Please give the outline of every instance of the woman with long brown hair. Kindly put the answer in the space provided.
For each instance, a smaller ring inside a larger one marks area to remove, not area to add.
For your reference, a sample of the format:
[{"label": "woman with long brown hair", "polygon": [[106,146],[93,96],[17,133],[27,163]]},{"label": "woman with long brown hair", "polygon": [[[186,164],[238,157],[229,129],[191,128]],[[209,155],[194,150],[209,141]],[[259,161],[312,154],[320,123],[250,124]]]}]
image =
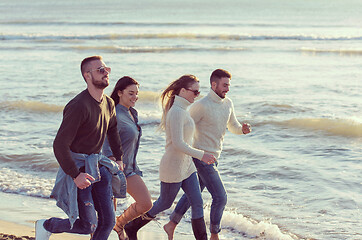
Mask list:
[{"label": "woman with long brown hair", "polygon": [[192,228],[196,239],[206,240],[207,236],[203,213],[203,203],[200,190],[199,183],[192,157],[200,159],[206,163],[211,164],[216,160],[214,156],[198,149],[192,148],[193,137],[195,125],[193,120],[187,110],[188,106],[192,103],[199,94],[199,81],[194,75],[184,75],[170,84],[163,92],[161,96],[161,101],[163,109],[163,113],[160,126],[161,129],[165,130],[166,136],[166,141],[165,152],[160,163],[159,174],[161,185],[160,196],[154,203],[152,209],[143,216],[136,218],[125,226],[125,231],[130,240],[137,239],[137,231],[155,217],[159,213],[171,207],[177,195],[178,191],[182,188],[190,201],[192,214]]},{"label": "woman with long brown hair", "polygon": [[[145,184],[142,179],[142,173],[137,164],[136,158],[142,133],[141,128],[138,123],[138,112],[134,107],[138,99],[139,83],[131,77],[125,76],[118,80],[110,97],[114,100],[116,106],[117,128],[120,136],[123,153],[124,172],[127,182],[127,192],[134,198],[135,202],[130,207],[125,210],[123,214],[117,217],[114,229],[117,233],[120,240],[125,239],[123,227],[130,221],[148,211],[152,206],[151,196]],[[103,154],[112,159],[113,154],[107,140],[103,147]]]}]

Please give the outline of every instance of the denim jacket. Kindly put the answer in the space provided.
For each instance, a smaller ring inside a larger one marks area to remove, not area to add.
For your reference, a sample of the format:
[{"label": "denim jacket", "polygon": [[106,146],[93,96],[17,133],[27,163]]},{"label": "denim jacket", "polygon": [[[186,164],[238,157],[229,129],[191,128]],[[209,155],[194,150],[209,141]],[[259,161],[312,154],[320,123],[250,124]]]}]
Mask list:
[{"label": "denim jacket", "polygon": [[[126,179],[122,171],[119,171],[118,164],[101,154],[93,154],[89,155],[85,154],[71,152],[71,155],[75,163],[78,168],[85,167],[85,172],[91,175],[95,179],[92,184],[100,181],[100,174],[98,164],[102,165],[108,168],[113,175],[112,182],[112,186],[113,192],[115,197],[126,197]],[[66,174],[60,167],[56,177],[55,185],[52,191],[51,197],[56,199],[57,203],[55,204],[62,209],[68,216],[72,227],[79,215],[77,199],[77,187],[73,180],[71,176]]]}]

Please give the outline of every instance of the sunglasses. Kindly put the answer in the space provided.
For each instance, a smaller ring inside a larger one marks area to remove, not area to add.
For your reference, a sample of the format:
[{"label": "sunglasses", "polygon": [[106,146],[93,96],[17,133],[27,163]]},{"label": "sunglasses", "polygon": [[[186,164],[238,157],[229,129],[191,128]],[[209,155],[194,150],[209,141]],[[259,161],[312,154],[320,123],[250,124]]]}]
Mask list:
[{"label": "sunglasses", "polygon": [[103,66],[101,67],[100,67],[96,69],[88,71],[88,72],[99,71],[99,73],[104,74],[107,72],[108,74],[111,73],[111,68],[109,67]]},{"label": "sunglasses", "polygon": [[201,92],[197,90],[187,89],[186,90],[193,92],[195,96],[198,96],[200,93]]}]

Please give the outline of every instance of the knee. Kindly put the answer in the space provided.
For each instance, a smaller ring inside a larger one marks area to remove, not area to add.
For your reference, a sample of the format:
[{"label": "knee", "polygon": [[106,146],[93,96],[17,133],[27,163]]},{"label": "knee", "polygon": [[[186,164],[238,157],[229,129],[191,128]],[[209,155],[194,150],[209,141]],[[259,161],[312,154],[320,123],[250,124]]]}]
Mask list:
[{"label": "knee", "polygon": [[143,202],[142,209],[142,210],[144,213],[149,211],[149,209],[150,211],[153,205],[151,199],[150,199],[144,203]]},{"label": "knee", "polygon": [[139,213],[143,213],[147,212],[151,209],[153,205],[151,199],[148,199],[138,204],[137,209],[137,210]]},{"label": "knee", "polygon": [[163,211],[168,209],[172,206],[173,202],[173,200],[160,197],[153,203],[153,205],[150,211],[149,211],[153,217],[154,216]]},{"label": "knee", "polygon": [[111,232],[114,227],[116,223],[115,217],[111,218],[106,221],[98,222],[98,224],[94,224],[89,226],[85,229],[86,233],[86,234],[90,234],[95,232],[96,228],[98,228],[102,230],[102,232]]},{"label": "knee", "polygon": [[94,233],[97,227],[97,223],[93,223],[89,222],[87,223],[83,223],[81,227],[82,229],[83,234],[90,234]]},{"label": "knee", "polygon": [[225,194],[215,197],[214,202],[215,200],[215,203],[219,205],[224,207],[225,205],[226,207],[227,201],[227,195],[225,192]]}]

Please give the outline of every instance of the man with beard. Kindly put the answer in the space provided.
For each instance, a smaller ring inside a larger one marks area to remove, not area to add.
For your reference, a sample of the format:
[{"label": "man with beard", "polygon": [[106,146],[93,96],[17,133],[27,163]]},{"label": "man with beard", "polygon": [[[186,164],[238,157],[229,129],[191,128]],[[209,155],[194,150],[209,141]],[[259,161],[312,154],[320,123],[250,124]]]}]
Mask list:
[{"label": "man with beard", "polygon": [[[123,168],[122,153],[119,135],[117,131],[117,125],[114,101],[103,93],[104,89],[109,85],[109,74],[112,70],[104,64],[101,56],[93,56],[84,59],[81,64],[81,73],[87,85],[86,89],[73,98],[65,107],[63,113],[63,120],[54,141],[53,146],[55,156],[60,165],[52,195],[57,201],[57,205],[68,215],[69,219],[53,218],[36,221],[36,240],[48,240],[52,233],[62,233],[93,234],[93,240],[103,240],[107,239],[115,224],[115,215],[112,200],[112,176]],[[101,149],[106,136],[107,136],[116,162],[100,154]]]},{"label": "man with beard", "polygon": [[[222,146],[226,128],[231,132],[235,134],[247,134],[251,132],[251,126],[246,123],[240,124],[236,118],[233,105],[232,100],[226,97],[227,92],[229,91],[230,85],[231,74],[225,70],[221,69],[216,69],[211,75],[210,80],[211,88],[209,94],[193,104],[190,109],[190,113],[195,122],[196,128],[193,147],[204,151],[213,155],[218,159],[222,150]],[[219,239],[218,233],[221,231],[220,224],[222,216],[227,200],[227,194],[217,168],[218,161],[209,165],[197,159],[193,159],[198,172],[201,191],[206,187],[212,196],[212,202],[210,214],[210,224],[211,240]],[[168,233],[169,239],[173,239],[174,230],[190,205],[185,194],[184,194],[178,203],[173,213],[171,214],[169,223],[164,226],[164,230]]]}]

